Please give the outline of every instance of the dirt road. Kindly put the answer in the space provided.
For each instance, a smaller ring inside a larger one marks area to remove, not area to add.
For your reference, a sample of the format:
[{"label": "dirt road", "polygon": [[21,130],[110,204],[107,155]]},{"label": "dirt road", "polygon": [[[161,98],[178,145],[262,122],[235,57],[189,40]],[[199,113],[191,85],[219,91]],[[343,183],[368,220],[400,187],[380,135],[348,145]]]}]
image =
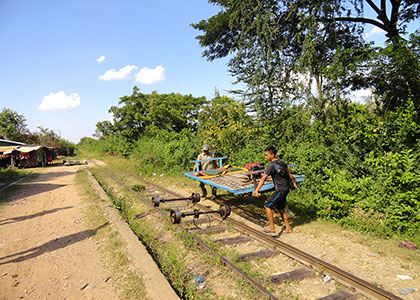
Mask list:
[{"label": "dirt road", "polygon": [[0,299],[114,299],[118,298],[109,279],[111,276],[101,260],[97,244],[93,237],[104,224],[92,229],[87,229],[83,221],[83,209],[84,203],[74,182],[76,172],[81,166],[56,166],[44,169],[39,177],[33,180],[20,183],[21,189],[0,210]]}]

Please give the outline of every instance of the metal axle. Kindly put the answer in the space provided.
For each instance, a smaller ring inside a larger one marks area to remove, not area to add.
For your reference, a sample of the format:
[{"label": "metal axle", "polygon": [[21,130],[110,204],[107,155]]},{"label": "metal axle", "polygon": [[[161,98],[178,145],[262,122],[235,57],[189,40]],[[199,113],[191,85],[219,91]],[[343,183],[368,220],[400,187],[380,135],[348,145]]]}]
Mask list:
[{"label": "metal axle", "polygon": [[230,207],[226,204],[221,204],[219,209],[218,210],[206,211],[199,211],[198,209],[194,209],[194,211],[186,212],[181,212],[179,209],[171,210],[170,213],[171,222],[174,224],[178,224],[181,222],[181,218],[183,218],[187,216],[194,216],[195,219],[198,219],[200,215],[208,214],[212,214],[216,213],[220,215],[224,221],[229,216],[231,212],[231,211]]},{"label": "metal axle", "polygon": [[153,196],[151,200],[154,207],[159,207],[160,205],[160,203],[171,202],[186,200],[188,200],[192,201],[193,204],[195,204],[199,202],[201,197],[199,193],[193,193],[188,197],[179,198],[169,199],[164,199],[163,197],[157,196]]}]

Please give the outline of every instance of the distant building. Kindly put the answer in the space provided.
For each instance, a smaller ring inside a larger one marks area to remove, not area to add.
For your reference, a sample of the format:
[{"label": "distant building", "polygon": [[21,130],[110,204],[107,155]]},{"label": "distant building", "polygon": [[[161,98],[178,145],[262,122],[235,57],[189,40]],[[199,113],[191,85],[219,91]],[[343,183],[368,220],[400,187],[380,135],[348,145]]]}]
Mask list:
[{"label": "distant building", "polygon": [[51,164],[55,158],[56,160],[56,154],[54,148],[38,145],[31,145],[19,142],[2,139],[0,139],[0,168],[9,167],[18,167],[23,168],[30,167],[47,166],[50,162]]}]

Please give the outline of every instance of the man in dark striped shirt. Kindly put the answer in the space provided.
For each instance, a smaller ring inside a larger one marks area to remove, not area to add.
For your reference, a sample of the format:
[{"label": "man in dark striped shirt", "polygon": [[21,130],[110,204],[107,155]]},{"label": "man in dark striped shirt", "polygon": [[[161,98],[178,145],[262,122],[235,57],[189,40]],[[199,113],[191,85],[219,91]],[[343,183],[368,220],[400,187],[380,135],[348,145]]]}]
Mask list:
[{"label": "man in dark striped shirt", "polygon": [[264,184],[267,177],[271,175],[275,187],[275,191],[267,199],[264,204],[269,222],[269,225],[262,231],[269,233],[275,233],[275,229],[273,217],[273,208],[277,208],[279,211],[285,227],[281,233],[290,233],[293,231],[288,221],[288,218],[285,210],[286,198],[289,191],[289,180],[291,180],[294,188],[296,189],[296,184],[294,179],[288,168],[286,163],[282,160],[276,157],[277,151],[275,147],[271,146],[265,149],[265,157],[270,163],[267,167],[258,185],[253,194],[256,198],[260,196],[259,191]]}]

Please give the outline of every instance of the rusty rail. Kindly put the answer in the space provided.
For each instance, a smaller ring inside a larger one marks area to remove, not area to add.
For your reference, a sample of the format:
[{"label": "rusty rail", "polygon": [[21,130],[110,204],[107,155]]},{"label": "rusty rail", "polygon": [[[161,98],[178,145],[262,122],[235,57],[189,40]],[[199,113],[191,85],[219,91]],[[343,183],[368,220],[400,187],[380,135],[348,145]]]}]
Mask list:
[{"label": "rusty rail", "polygon": [[[247,274],[237,267],[225,257],[220,255],[202,240],[194,234],[190,232],[181,225],[179,224],[172,224],[177,226],[177,228],[185,232],[195,240],[196,240],[199,245],[206,250],[212,253],[213,255],[218,256],[222,263],[232,269],[233,271],[241,276],[256,289],[267,297],[272,300],[279,300],[259,283],[247,275]],[[146,204],[166,218],[169,216],[166,213],[156,207],[154,207],[150,201],[141,196],[134,190],[119,179],[112,175],[111,173],[107,172],[110,177],[122,185],[129,189],[129,191],[133,193],[137,196],[141,198]],[[141,179],[145,183],[152,185],[161,189],[165,189],[158,186],[150,183]],[[174,192],[170,192],[168,189],[168,193],[171,193],[175,195]],[[183,196],[177,195],[177,197],[181,198]],[[97,181],[97,179],[94,174],[93,175]],[[204,209],[208,210],[208,209],[203,206]]]},{"label": "rusty rail", "polygon": [[[298,261],[303,264],[313,267],[315,266],[323,269],[325,273],[344,285],[352,287],[362,294],[372,299],[383,300],[403,300],[403,299],[362,279],[324,261],[294,247],[261,232],[251,227],[229,218],[225,221],[231,224],[240,231],[249,234],[268,245],[276,248],[284,254]],[[144,183],[155,187],[177,197],[182,197],[179,194],[166,188],[143,179],[136,175],[131,174]],[[195,206],[204,210],[209,209],[197,203]]]}]

